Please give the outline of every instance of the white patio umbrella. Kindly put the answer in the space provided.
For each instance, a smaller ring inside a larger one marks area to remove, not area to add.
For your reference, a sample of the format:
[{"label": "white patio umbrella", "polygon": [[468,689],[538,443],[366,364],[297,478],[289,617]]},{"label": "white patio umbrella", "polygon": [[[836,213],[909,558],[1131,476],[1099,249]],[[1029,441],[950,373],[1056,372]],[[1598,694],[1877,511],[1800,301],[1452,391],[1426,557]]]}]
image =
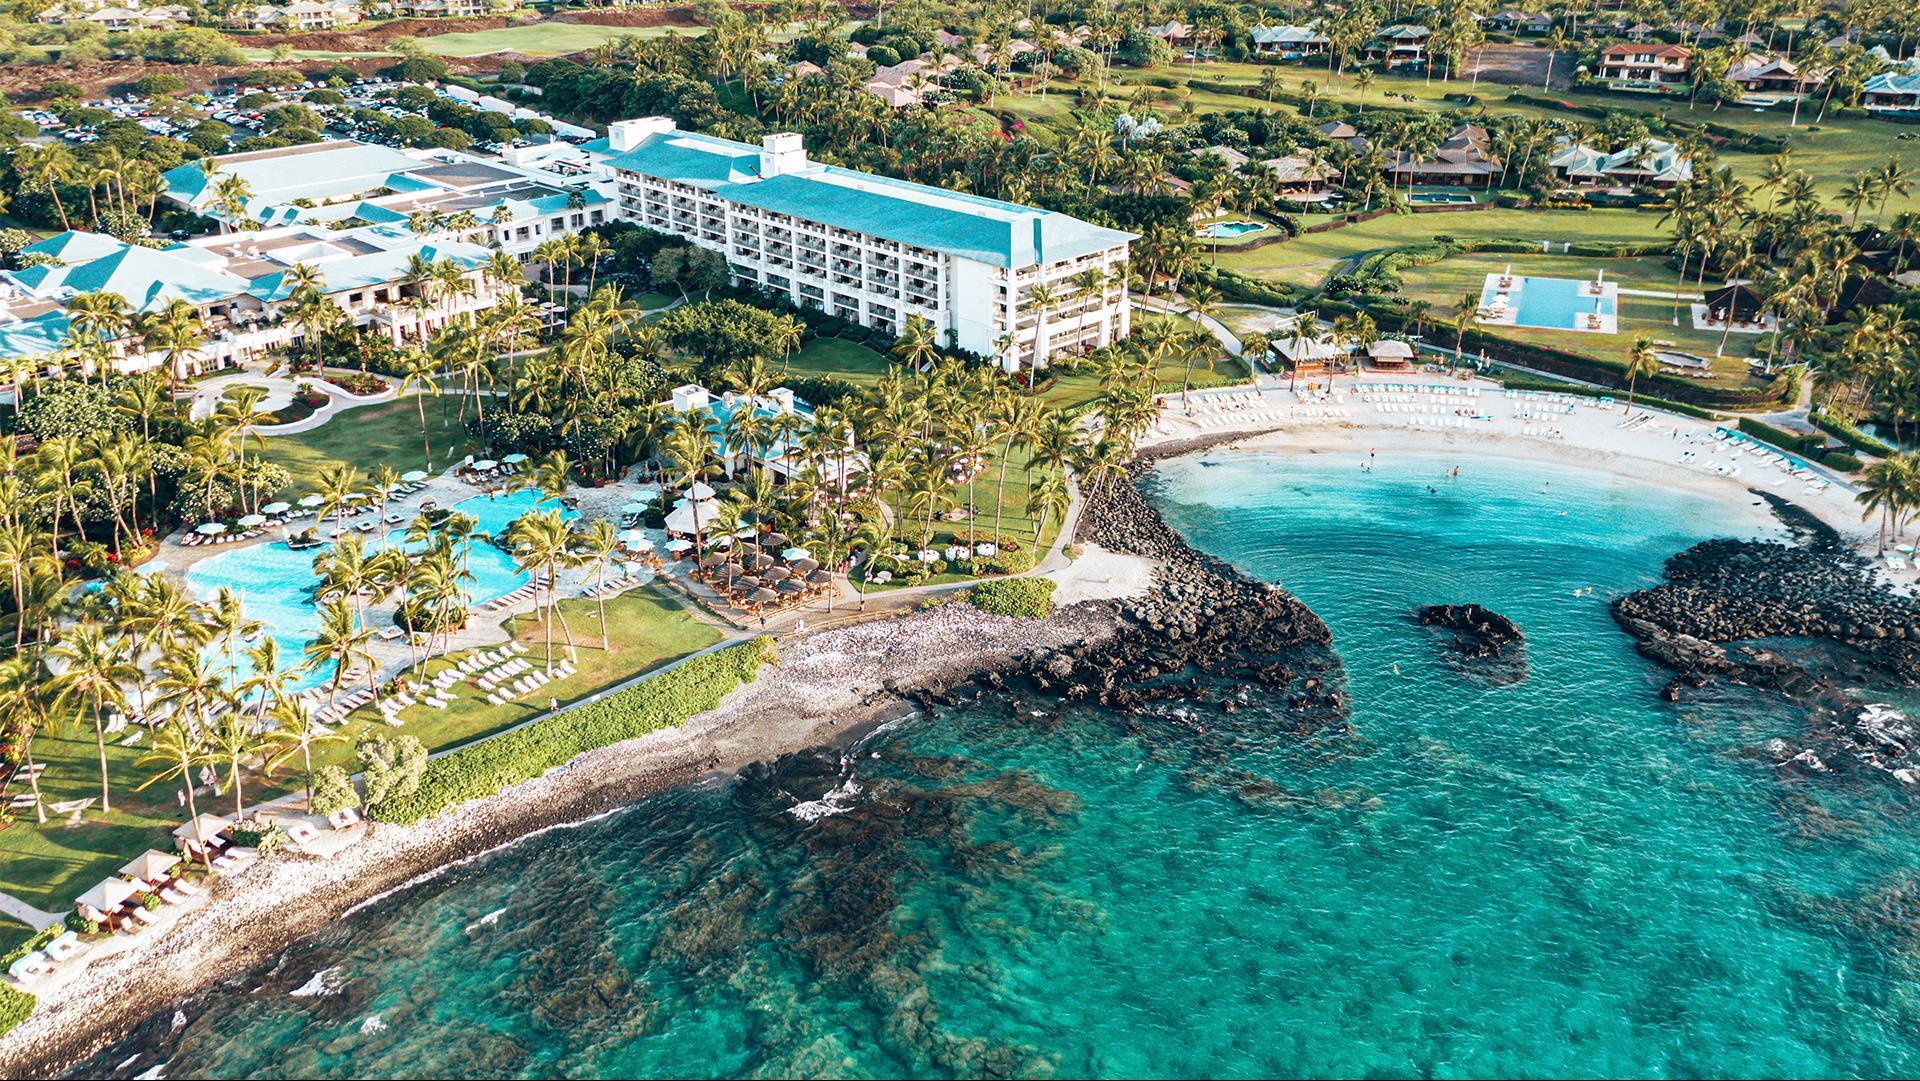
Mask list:
[{"label": "white patio umbrella", "polygon": [[687,498],[698,501],[711,499],[715,494],[715,490],[703,482],[696,481],[686,492]]},{"label": "white patio umbrella", "polygon": [[647,544],[650,548],[650,543],[640,529],[629,529],[621,532],[619,536],[620,543],[625,547],[631,549],[640,549],[641,544]]},{"label": "white patio umbrella", "polygon": [[810,558],[810,554],[807,549],[799,547],[791,547],[782,552],[782,558],[787,561],[792,561],[800,559]]},{"label": "white patio umbrella", "polygon": [[263,514],[249,514],[238,519],[238,525],[244,528],[249,528],[260,525],[265,523],[267,519]]},{"label": "white patio umbrella", "polygon": [[669,541],[666,547],[669,551],[677,554],[684,552],[692,548],[692,541],[682,538],[678,538]]},{"label": "white patio umbrella", "polygon": [[400,478],[403,482],[410,483],[415,483],[426,479],[429,475],[426,471],[415,469],[402,474]]},{"label": "white patio umbrella", "polygon": [[262,513],[272,515],[281,514],[291,509],[291,505],[285,502],[280,502],[276,501],[268,504],[261,508]]},{"label": "white patio umbrella", "polygon": [[304,508],[315,508],[323,504],[326,500],[323,496],[316,494],[311,494],[298,499],[298,505]]},{"label": "white patio umbrella", "polygon": [[473,463],[472,468],[477,471],[484,471],[496,468],[498,464],[496,461],[490,459],[477,461]]},{"label": "white patio umbrella", "polygon": [[206,522],[197,527],[196,532],[203,535],[212,536],[221,534],[227,531],[227,527],[223,523],[217,522]]},{"label": "white patio umbrella", "polygon": [[637,515],[643,513],[646,509],[645,503],[631,502],[623,505],[618,512],[623,515]]},{"label": "white patio umbrella", "polygon": [[517,464],[528,460],[528,456],[523,453],[513,453],[504,456],[500,461],[510,464]]},{"label": "white patio umbrella", "polygon": [[666,517],[665,528],[672,533],[691,533],[710,526],[718,517],[718,505],[716,501],[710,499],[701,501],[680,500]]}]

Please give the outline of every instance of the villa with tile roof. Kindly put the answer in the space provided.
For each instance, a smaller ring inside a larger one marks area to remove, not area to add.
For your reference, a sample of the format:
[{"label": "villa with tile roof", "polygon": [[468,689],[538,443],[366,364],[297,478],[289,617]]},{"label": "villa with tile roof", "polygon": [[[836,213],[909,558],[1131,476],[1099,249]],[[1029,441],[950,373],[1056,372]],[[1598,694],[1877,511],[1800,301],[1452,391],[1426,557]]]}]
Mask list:
[{"label": "villa with tile roof", "polygon": [[[771,134],[758,146],[678,130],[670,117],[616,121],[606,139],[585,147],[615,181],[624,217],[652,230],[685,238],[726,257],[736,281],[788,295],[793,301],[887,333],[898,333],[910,316],[922,316],[954,347],[997,359],[1007,371],[1044,366],[1054,354],[1087,351],[1129,334],[1130,318],[1123,268],[1133,236],[1054,212],[811,162],[798,133]],[[1104,275],[1100,289],[1083,293],[1076,284],[1090,270]],[[1037,304],[1033,292],[1044,285],[1055,300]]]},{"label": "villa with tile roof", "polygon": [[[433,225],[422,236],[431,240],[456,240],[502,247],[524,261],[533,248],[549,239],[606,223],[619,216],[611,185],[583,172],[567,173],[440,149],[407,151],[348,139],[226,155],[215,159],[212,179],[197,161],[163,174],[168,199],[214,218],[225,218],[216,195],[220,177],[239,176],[252,194],[244,216],[262,225],[316,224],[338,229],[387,224],[405,228],[414,220]],[[447,220],[470,214],[474,225],[454,227]]]},{"label": "villa with tile roof", "polygon": [[[300,340],[300,327],[282,318],[295,289],[294,267],[303,265],[317,273],[320,288],[357,327],[395,342],[423,339],[461,314],[493,307],[503,290],[483,273],[491,252],[474,244],[433,242],[387,225],[338,232],[322,226],[298,225],[200,238],[160,248],[131,245],[101,234],[66,232],[28,246],[23,253],[45,257],[22,269],[0,272],[0,356],[36,358],[51,368],[66,360],[72,346],[67,304],[81,294],[110,293],[121,298],[135,317],[161,311],[177,299],[195,308],[206,340],[202,348],[178,363],[177,377],[228,366]],[[410,273],[416,258],[429,264],[450,260],[464,270],[470,294],[421,300],[427,287]],[[162,356],[147,352],[137,334],[110,343],[117,367],[124,372],[147,370],[165,362]]]},{"label": "villa with tile roof", "polygon": [[1330,47],[1330,39],[1315,25],[1302,26],[1284,25],[1280,26],[1256,26],[1249,29],[1248,36],[1252,50],[1257,54],[1294,59],[1323,55]]},{"label": "villa with tile roof", "polygon": [[1692,179],[1693,169],[1690,161],[1675,144],[1664,140],[1651,139],[1636,147],[1631,146],[1612,153],[1576,142],[1564,141],[1547,163],[1556,176],[1574,186],[1589,187],[1633,187],[1645,185],[1661,188],[1672,187]]},{"label": "villa with tile roof", "polygon": [[1920,73],[1910,69],[1886,71],[1871,76],[1864,82],[1862,104],[1869,112],[1907,112],[1920,111]]},{"label": "villa with tile roof", "polygon": [[1635,86],[1659,86],[1685,80],[1694,52],[1683,46],[1659,43],[1645,44],[1616,44],[1607,46],[1600,51],[1598,77],[1617,84]]}]

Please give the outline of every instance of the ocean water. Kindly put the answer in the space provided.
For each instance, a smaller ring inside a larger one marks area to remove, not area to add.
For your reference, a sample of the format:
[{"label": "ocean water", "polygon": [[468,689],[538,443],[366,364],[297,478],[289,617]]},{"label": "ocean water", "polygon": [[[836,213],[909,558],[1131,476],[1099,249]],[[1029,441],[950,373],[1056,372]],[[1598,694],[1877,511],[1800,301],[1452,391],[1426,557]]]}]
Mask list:
[{"label": "ocean water", "polygon": [[[1735,693],[1673,707],[1655,697],[1665,678],[1636,656],[1605,613],[1608,597],[1655,579],[1662,558],[1701,537],[1766,528],[1754,508],[1540,463],[1426,457],[1276,456],[1225,453],[1167,464],[1148,484],[1171,522],[1197,544],[1296,592],[1328,621],[1347,670],[1355,710],[1350,733],[1289,732],[1259,709],[1132,719],[1005,696],[894,724],[843,750],[797,756],[731,781],[666,793],[609,817],[529,838],[370,905],[281,953],[276,962],[156,1016],[80,1071],[220,1076],[795,1076],[1750,1075],[1909,1076],[1920,1063],[1911,872],[1920,854],[1904,793],[1779,777],[1747,748],[1796,724],[1785,710]],[[1528,636],[1526,679],[1497,687],[1454,668],[1409,610],[1442,601],[1481,602],[1513,618]]]}]

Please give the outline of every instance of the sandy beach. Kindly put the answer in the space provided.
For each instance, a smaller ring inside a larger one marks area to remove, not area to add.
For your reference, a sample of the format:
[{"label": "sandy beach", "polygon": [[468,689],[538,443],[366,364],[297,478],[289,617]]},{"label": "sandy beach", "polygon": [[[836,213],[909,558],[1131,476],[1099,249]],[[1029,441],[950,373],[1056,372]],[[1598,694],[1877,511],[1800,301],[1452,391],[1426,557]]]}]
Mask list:
[{"label": "sandy beach", "polygon": [[[1181,448],[1193,442],[1251,450],[1306,453],[1459,455],[1458,465],[1469,468],[1474,458],[1562,462],[1733,503],[1763,491],[1800,506],[1872,555],[1878,547],[1873,521],[1863,520],[1851,486],[1841,476],[1816,465],[1810,470],[1825,486],[1810,485],[1727,440],[1714,439],[1715,423],[1636,407],[1630,418],[1623,403],[1604,404],[1575,396],[1507,393],[1493,383],[1426,376],[1342,380],[1330,395],[1242,389],[1191,395],[1184,410],[1177,395],[1169,395],[1162,422],[1142,445],[1144,450]],[[1901,585],[1913,582],[1910,573],[1898,577]]]},{"label": "sandy beach", "polygon": [[[157,939],[61,974],[34,988],[41,1002],[30,1018],[0,1040],[0,1076],[43,1076],[61,1070],[182,995],[269,959],[287,944],[377,897],[464,860],[561,825],[599,816],[669,787],[724,777],[747,763],[846,738],[911,709],[902,694],[945,686],[1025,656],[1102,636],[1113,627],[1106,609],[1096,605],[1072,605],[1039,622],[995,617],[958,603],[780,642],[780,660],[713,709],[678,728],[593,751],[548,774],[413,826],[374,825],[359,841],[324,857],[295,852],[276,853],[236,876],[220,878],[203,902]],[[1136,586],[1150,578],[1113,557],[1110,572]]]}]

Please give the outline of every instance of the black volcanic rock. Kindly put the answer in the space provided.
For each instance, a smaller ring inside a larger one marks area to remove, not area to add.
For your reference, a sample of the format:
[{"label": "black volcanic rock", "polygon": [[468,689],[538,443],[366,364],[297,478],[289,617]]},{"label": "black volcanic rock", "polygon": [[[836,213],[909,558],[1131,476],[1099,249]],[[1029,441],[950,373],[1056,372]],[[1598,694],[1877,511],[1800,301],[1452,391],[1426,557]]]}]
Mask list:
[{"label": "black volcanic rock", "polygon": [[1417,624],[1449,632],[1448,661],[1465,677],[1498,684],[1509,684],[1524,681],[1526,672],[1522,632],[1511,620],[1478,604],[1443,604],[1422,607],[1413,614]]}]

